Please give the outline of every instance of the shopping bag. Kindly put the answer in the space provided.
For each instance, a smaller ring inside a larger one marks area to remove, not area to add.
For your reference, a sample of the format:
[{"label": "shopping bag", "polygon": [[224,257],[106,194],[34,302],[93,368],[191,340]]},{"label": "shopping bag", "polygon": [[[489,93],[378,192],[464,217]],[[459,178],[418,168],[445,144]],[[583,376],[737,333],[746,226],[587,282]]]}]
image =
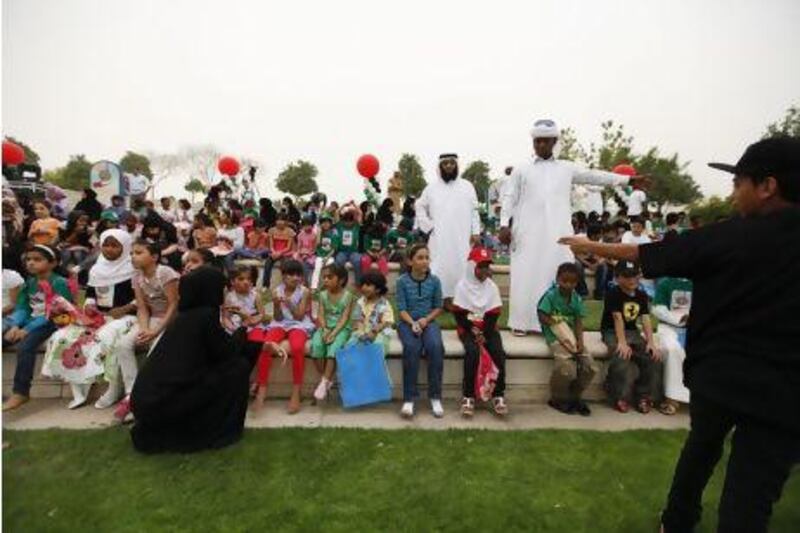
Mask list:
[{"label": "shopping bag", "polygon": [[369,343],[357,342],[346,346],[338,351],[336,355],[339,390],[343,406],[349,408],[372,404],[391,400],[392,395],[391,384],[384,356],[384,346],[380,343]]},{"label": "shopping bag", "polygon": [[491,357],[482,342],[478,344],[480,352],[477,373],[475,381],[475,394],[476,398],[482,401],[488,401],[492,398],[499,372]]}]

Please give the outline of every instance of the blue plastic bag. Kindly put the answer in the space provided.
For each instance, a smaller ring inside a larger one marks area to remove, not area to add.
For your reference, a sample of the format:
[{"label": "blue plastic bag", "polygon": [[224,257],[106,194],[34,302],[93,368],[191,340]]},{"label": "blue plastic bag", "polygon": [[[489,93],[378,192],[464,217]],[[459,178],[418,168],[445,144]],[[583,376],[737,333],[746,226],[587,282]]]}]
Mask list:
[{"label": "blue plastic bag", "polygon": [[391,400],[392,394],[391,384],[384,357],[384,349],[382,343],[369,343],[357,342],[346,346],[338,351],[336,355],[339,390],[344,408],[349,408],[372,404]]}]

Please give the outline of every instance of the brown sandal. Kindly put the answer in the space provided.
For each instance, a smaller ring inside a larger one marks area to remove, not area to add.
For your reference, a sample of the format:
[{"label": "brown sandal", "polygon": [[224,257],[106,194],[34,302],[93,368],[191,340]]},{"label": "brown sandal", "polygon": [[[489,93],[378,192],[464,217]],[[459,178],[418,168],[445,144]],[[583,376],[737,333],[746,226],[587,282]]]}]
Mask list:
[{"label": "brown sandal", "polygon": [[667,400],[660,404],[658,408],[660,413],[666,416],[671,416],[675,415],[678,411],[678,406],[675,402]]},{"label": "brown sandal", "polygon": [[641,398],[638,402],[636,408],[638,412],[642,414],[649,414],[652,408],[652,403],[650,399],[646,398]]}]

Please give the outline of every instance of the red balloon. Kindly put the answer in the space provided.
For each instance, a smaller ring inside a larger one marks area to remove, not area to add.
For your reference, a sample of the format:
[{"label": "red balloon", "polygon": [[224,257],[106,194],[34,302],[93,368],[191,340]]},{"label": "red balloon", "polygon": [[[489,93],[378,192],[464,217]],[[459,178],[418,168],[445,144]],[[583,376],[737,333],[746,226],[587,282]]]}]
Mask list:
[{"label": "red balloon", "polygon": [[374,155],[366,154],[360,157],[357,162],[357,169],[360,175],[365,178],[368,179],[374,178],[379,172],[380,166],[378,159]]},{"label": "red balloon", "polygon": [[18,145],[9,141],[3,141],[2,146],[2,165],[17,166],[25,161],[25,154],[23,149]]},{"label": "red balloon", "polygon": [[240,170],[240,166],[238,161],[234,158],[229,156],[225,156],[219,159],[218,165],[218,169],[220,173],[229,177],[234,176],[238,174]]},{"label": "red balloon", "polygon": [[637,176],[637,171],[633,166],[629,164],[617,164],[612,170],[613,173],[629,176]]}]

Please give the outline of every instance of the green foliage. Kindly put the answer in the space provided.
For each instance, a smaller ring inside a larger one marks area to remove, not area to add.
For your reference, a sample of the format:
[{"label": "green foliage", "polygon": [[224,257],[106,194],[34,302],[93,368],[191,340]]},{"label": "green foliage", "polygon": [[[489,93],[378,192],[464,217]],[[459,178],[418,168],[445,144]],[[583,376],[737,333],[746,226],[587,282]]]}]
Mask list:
[{"label": "green foliage", "polygon": [[299,160],[295,163],[289,164],[278,176],[276,180],[276,187],[282,192],[298,197],[313,193],[318,191],[318,187],[315,178],[318,173],[316,166],[309,162],[303,160]]},{"label": "green foliage", "polygon": [[782,120],[774,122],[768,126],[766,131],[762,138],[778,137],[783,136],[800,137],[800,107],[796,106],[792,106],[787,109]]},{"label": "green foliage", "polygon": [[11,136],[7,136],[5,139],[21,147],[25,154],[25,163],[35,165],[39,165],[40,157],[38,153],[31,148],[25,143]]},{"label": "green foliage", "polygon": [[43,180],[59,186],[65,189],[76,190],[80,190],[90,187],[90,173],[92,165],[83,154],[70,156],[70,160],[66,166],[45,172],[43,176]]},{"label": "green foliage", "polygon": [[481,160],[477,160],[469,164],[462,173],[462,177],[474,185],[479,202],[485,202],[488,194],[488,190],[491,184],[491,180],[489,176],[490,170],[489,164]]},{"label": "green foliage", "polygon": [[559,151],[558,158],[571,161],[577,161],[586,162],[588,158],[588,155],[578,140],[574,129],[567,127],[561,133],[559,140],[558,139]]},{"label": "green foliage", "polygon": [[633,149],[634,138],[626,134],[624,126],[609,120],[601,124],[602,135],[600,145],[591,143],[588,150],[584,148],[571,128],[565,128],[566,138],[561,138],[561,158],[578,161],[590,167],[610,170],[620,163],[631,163],[640,174],[650,175],[652,179],[651,187],[647,191],[648,199],[660,203],[684,204],[699,201],[702,197],[699,187],[687,170],[688,163],[681,162],[677,154],[662,156],[657,147],[652,147],[643,153],[638,153]]},{"label": "green foliage", "polygon": [[206,188],[202,181],[196,178],[192,178],[185,184],[184,189],[191,194],[192,202],[194,201],[195,194],[202,193],[206,193]]},{"label": "green foliage", "polygon": [[733,215],[735,211],[732,201],[730,197],[724,199],[717,196],[713,196],[701,202],[697,202],[690,207],[689,212],[690,217],[697,216],[705,224],[712,223],[721,218],[727,218]]},{"label": "green foliage", "polygon": [[123,172],[131,174],[142,174],[150,178],[154,177],[150,167],[150,160],[144,155],[128,150],[121,160],[120,158],[119,164]]},{"label": "green foliage", "polygon": [[686,171],[688,163],[680,163],[677,154],[667,157],[660,156],[657,148],[653,147],[648,152],[633,159],[633,164],[639,173],[652,176],[652,183],[647,193],[649,199],[659,203],[686,204],[698,201],[703,198],[699,186]]},{"label": "green foliage", "polygon": [[413,154],[403,153],[398,164],[398,169],[403,178],[404,188],[404,195],[407,196],[419,197],[427,184],[424,175],[424,170],[418,160],[417,156]]}]

